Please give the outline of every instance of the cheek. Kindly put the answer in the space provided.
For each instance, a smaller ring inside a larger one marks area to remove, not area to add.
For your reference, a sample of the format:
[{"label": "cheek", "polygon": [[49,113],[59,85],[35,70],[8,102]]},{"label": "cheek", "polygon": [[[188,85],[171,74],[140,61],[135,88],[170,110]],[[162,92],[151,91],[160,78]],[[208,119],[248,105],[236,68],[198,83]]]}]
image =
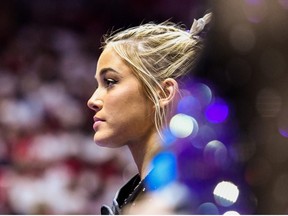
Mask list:
[{"label": "cheek", "polygon": [[131,125],[130,126],[139,128],[140,124],[148,124],[152,122],[153,114],[153,106],[151,102],[136,87],[130,86],[130,88],[123,88],[117,92],[116,90],[112,97],[112,94],[106,102],[107,112],[109,108],[109,113],[112,121],[116,124],[122,124],[123,128],[127,124]]},{"label": "cheek", "polygon": [[130,83],[128,82],[124,83],[120,86],[117,88],[113,89],[107,98],[106,105],[113,109],[115,106],[115,110],[120,108],[126,110],[124,109],[129,109],[131,106],[136,107],[134,106],[139,106],[144,104],[148,101],[147,100],[144,95],[139,89],[139,84],[136,82],[131,81]]}]

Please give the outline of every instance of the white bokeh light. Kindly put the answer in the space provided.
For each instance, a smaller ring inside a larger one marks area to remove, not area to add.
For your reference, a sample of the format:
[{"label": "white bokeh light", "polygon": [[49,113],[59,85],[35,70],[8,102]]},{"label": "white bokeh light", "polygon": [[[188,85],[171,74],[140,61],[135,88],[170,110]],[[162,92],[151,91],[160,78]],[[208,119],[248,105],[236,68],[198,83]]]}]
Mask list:
[{"label": "white bokeh light", "polygon": [[234,184],[230,182],[226,181],[221,181],[223,182],[218,183],[213,192],[215,200],[219,205],[227,207],[227,206],[231,206],[233,204],[237,201],[239,195],[239,191],[238,187]]},{"label": "white bokeh light", "polygon": [[191,135],[195,135],[198,131],[198,125],[196,120],[190,116],[183,114],[179,113],[181,114],[176,114],[175,117],[174,115],[170,121],[169,127],[173,135],[178,138],[185,138]]},{"label": "white bokeh light", "polygon": [[228,211],[223,214],[224,215],[240,215],[238,212],[234,211]]}]

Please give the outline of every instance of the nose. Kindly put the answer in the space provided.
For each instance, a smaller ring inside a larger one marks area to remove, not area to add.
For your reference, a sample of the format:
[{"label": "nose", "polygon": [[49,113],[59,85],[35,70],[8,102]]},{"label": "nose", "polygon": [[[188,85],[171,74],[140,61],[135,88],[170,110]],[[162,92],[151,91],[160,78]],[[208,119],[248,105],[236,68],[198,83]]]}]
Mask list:
[{"label": "nose", "polygon": [[97,92],[94,92],[94,93],[87,102],[87,106],[91,109],[95,111],[100,111],[98,110],[102,109],[103,105],[103,100],[97,98],[95,93]]}]

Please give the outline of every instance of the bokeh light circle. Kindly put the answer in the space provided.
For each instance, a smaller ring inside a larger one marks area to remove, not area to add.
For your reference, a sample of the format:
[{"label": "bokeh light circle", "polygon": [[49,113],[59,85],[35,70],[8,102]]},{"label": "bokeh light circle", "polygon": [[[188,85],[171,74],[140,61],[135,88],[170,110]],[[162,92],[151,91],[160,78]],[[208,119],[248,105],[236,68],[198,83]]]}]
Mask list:
[{"label": "bokeh light circle", "polygon": [[211,141],[205,146],[203,154],[204,154],[204,157],[207,162],[215,166],[222,167],[224,167],[226,164],[227,160],[227,156],[228,152],[226,146],[221,142],[217,140],[212,140],[214,141]]},{"label": "bokeh light circle", "polygon": [[275,89],[265,88],[261,90],[260,90],[257,96],[256,101],[256,108],[259,114],[263,117],[274,117],[278,114],[281,109],[282,103],[282,98],[278,92]]},{"label": "bokeh light circle", "polygon": [[191,92],[193,97],[197,98],[202,108],[205,106],[206,106],[211,102],[213,97],[212,90],[206,84],[202,83],[194,83],[192,84],[188,84],[190,92]]},{"label": "bokeh light circle", "polygon": [[199,103],[198,99],[190,95],[191,96],[186,96],[182,98],[181,99],[178,104],[177,108],[177,112],[180,113],[186,114],[192,116],[198,116],[200,114],[201,108],[200,101]]},{"label": "bokeh light circle", "polygon": [[224,122],[227,118],[229,114],[229,110],[228,106],[224,100],[220,99],[217,99],[207,107],[205,113],[206,118],[209,122],[214,123],[220,123]]},{"label": "bokeh light circle", "polygon": [[197,214],[202,215],[200,214],[206,215],[204,214],[209,215],[215,215],[219,214],[219,211],[216,205],[210,202],[207,202],[202,204],[198,207],[197,212]]},{"label": "bokeh light circle", "polygon": [[196,120],[190,116],[180,113],[172,117],[171,121],[170,119],[169,127],[171,132],[175,137],[180,138],[185,138],[191,135],[193,135],[197,134],[198,130],[198,124]]},{"label": "bokeh light circle", "polygon": [[236,211],[228,211],[223,214],[224,215],[241,215]]},{"label": "bokeh light circle", "polygon": [[250,51],[254,48],[256,39],[254,31],[255,30],[251,28],[251,26],[243,24],[238,24],[240,25],[236,25],[231,29],[230,36],[230,43],[234,49],[242,53],[245,53]]},{"label": "bokeh light circle", "polygon": [[215,188],[213,192],[214,198],[217,204],[222,206],[227,207],[232,205],[237,201],[239,194],[239,190],[237,186],[231,182],[227,181],[221,181],[223,182],[218,183]]},{"label": "bokeh light circle", "polygon": [[150,166],[152,170],[146,178],[146,185],[148,189],[152,191],[160,189],[175,181],[177,177],[177,159],[174,153],[169,151],[163,151],[154,157],[150,165]]}]

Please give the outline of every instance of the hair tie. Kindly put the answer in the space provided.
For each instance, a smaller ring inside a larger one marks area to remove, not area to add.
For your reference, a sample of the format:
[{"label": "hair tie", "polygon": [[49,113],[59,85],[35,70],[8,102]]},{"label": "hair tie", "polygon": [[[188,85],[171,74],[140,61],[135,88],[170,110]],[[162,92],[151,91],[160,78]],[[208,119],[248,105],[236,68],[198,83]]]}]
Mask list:
[{"label": "hair tie", "polygon": [[206,25],[210,22],[212,17],[212,13],[209,13],[207,14],[203,17],[197,20],[195,18],[192,25],[190,31],[189,31],[192,36],[192,38],[197,39],[201,38],[200,37],[200,35],[204,29]]}]

